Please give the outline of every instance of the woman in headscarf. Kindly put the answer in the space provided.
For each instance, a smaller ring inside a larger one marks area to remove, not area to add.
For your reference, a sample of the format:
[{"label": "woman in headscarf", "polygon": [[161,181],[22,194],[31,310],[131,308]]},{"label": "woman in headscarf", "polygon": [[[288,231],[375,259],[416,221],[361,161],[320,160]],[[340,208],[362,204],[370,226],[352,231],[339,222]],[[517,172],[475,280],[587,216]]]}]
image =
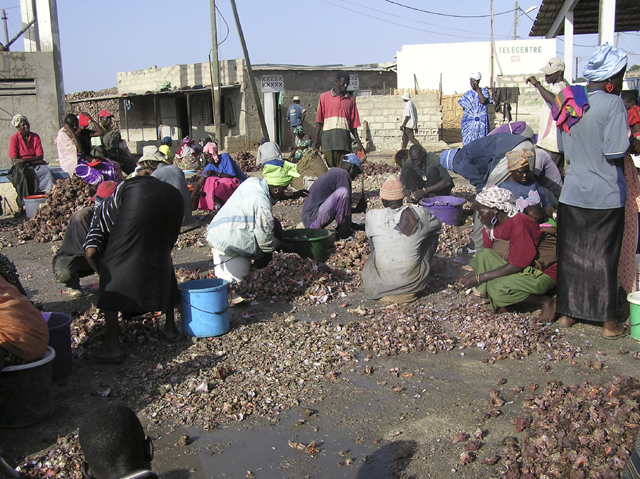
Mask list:
[{"label": "woman in headscarf", "polygon": [[197,152],[193,147],[194,141],[189,136],[183,137],[182,143],[175,155],[173,163],[180,168],[184,170],[196,170],[199,165]]},{"label": "woman in headscarf", "polygon": [[505,181],[501,183],[501,187],[512,192],[516,199],[516,205],[517,211],[522,213],[528,206],[535,205],[540,206],[545,212],[547,216],[551,217],[554,211],[553,207],[540,186],[530,168],[530,164],[534,163],[535,154],[527,150],[515,150],[506,153],[510,177]]},{"label": "woman in headscarf", "polygon": [[55,180],[51,171],[44,160],[42,144],[39,135],[30,131],[30,125],[26,116],[18,114],[13,117],[11,123],[17,130],[16,134],[11,137],[9,143],[9,157],[12,162],[12,166],[7,175],[16,190],[17,195],[16,202],[18,209],[15,215],[21,217],[24,213],[24,198],[50,189]]},{"label": "woman in headscarf", "polygon": [[465,288],[476,287],[480,293],[488,297],[494,311],[511,305],[522,304],[538,306],[542,309],[538,320],[545,323],[552,320],[555,315],[555,303],[552,297],[548,295],[555,287],[556,269],[555,263],[551,264],[539,255],[538,248],[541,238],[541,231],[537,223],[525,214],[516,212],[515,198],[511,192],[493,185],[487,185],[476,197],[474,206],[484,227],[483,234],[484,248],[477,253],[470,263],[473,270],[462,279],[462,283]]},{"label": "woman in headscarf", "polygon": [[293,128],[294,140],[294,148],[293,148],[289,158],[296,163],[301,160],[305,153],[307,153],[312,147],[313,140],[310,135],[304,133],[304,130],[302,126],[298,126]]},{"label": "woman in headscarf", "polygon": [[169,136],[164,136],[161,141],[161,146],[158,148],[160,152],[164,154],[168,163],[169,164],[173,164],[174,156],[171,150],[172,142],[172,138]]},{"label": "woman in headscarf", "polygon": [[55,141],[57,149],[60,166],[66,173],[73,177],[74,175],[95,186],[105,181],[113,181],[119,183],[124,179],[119,164],[108,159],[104,158],[93,158],[84,154],[82,145],[76,134],[79,127],[79,118],[74,114],[67,114],[64,119],[62,128],[59,131]]},{"label": "woman in headscarf", "polygon": [[606,44],[598,47],[582,74],[589,82],[587,89],[588,108],[583,107],[581,117],[572,118],[571,125],[562,131],[562,141],[567,165],[565,181],[560,198],[558,217],[558,263],[557,312],[561,315],[555,325],[568,328],[577,321],[595,321],[603,324],[602,336],[607,339],[618,338],[628,334],[627,328],[616,321],[618,263],[620,256],[625,216],[625,202],[627,190],[624,174],[623,161],[629,147],[626,110],[620,94],[628,57],[624,51]]},{"label": "woman in headscarf", "polygon": [[213,210],[216,205],[223,205],[247,177],[228,153],[218,153],[218,146],[213,142],[209,142],[204,147],[203,154],[208,163],[202,173],[202,177],[196,185],[191,197],[195,197],[199,192],[200,194],[198,205],[198,209],[207,210]]},{"label": "woman in headscarf", "polygon": [[471,90],[469,90],[462,95],[458,102],[463,109],[461,124],[461,132],[464,146],[475,140],[487,136],[489,132],[489,125],[487,105],[493,103],[489,91],[486,87],[481,88],[479,85],[482,76],[480,72],[475,72],[470,74],[470,82]]}]

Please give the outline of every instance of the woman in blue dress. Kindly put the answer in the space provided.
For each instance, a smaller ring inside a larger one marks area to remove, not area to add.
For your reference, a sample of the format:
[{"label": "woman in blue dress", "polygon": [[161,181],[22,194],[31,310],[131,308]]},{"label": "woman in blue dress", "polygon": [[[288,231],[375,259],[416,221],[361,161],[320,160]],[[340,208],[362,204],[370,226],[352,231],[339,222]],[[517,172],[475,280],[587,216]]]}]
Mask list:
[{"label": "woman in blue dress", "polygon": [[489,132],[489,125],[487,107],[492,101],[489,91],[486,87],[480,88],[479,85],[482,75],[478,72],[470,74],[470,80],[471,90],[464,93],[457,103],[464,109],[461,122],[461,131],[464,146],[474,140],[487,136]]}]

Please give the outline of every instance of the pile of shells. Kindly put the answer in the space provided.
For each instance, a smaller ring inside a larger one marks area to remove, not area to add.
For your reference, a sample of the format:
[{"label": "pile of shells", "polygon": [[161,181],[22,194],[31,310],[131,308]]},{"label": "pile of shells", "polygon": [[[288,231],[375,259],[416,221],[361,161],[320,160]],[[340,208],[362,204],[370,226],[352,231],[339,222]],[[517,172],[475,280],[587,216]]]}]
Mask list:
[{"label": "pile of shells", "polygon": [[398,174],[400,172],[400,168],[394,164],[393,165],[383,162],[378,162],[366,161],[362,163],[362,167],[363,171],[366,176],[383,175],[384,181],[388,175],[394,173]]},{"label": "pile of shells", "polygon": [[26,477],[34,479],[48,479],[54,477],[68,479],[83,479],[82,464],[84,457],[80,448],[77,431],[62,437],[58,437],[55,445],[51,447],[44,453],[36,455],[16,468],[21,477]]},{"label": "pile of shells", "polygon": [[58,180],[51,190],[47,192],[46,204],[39,208],[31,219],[25,221],[22,225],[18,225],[12,233],[21,241],[32,239],[39,243],[43,243],[62,239],[70,218],[73,213],[83,207],[93,205],[92,198],[97,188],[76,177]]},{"label": "pile of shells", "polygon": [[335,250],[327,260],[326,264],[332,268],[345,270],[348,273],[354,273],[360,276],[360,272],[370,255],[369,241],[365,232],[357,230],[350,240],[337,240],[334,244]]},{"label": "pile of shells", "polygon": [[186,233],[180,234],[177,240],[176,244],[178,249],[189,247],[193,247],[197,248],[204,247],[208,247],[205,235],[206,233],[202,231],[192,231]]},{"label": "pile of shells", "polygon": [[292,253],[276,253],[268,266],[252,273],[243,279],[236,287],[237,293],[244,297],[282,302],[302,301],[310,304],[327,302],[328,300],[342,297],[345,291],[344,281],[347,276],[336,271],[332,271],[328,268],[322,268],[311,259],[306,259]]},{"label": "pile of shells", "polygon": [[529,421],[531,428],[521,442],[513,441],[503,461],[506,477],[533,478],[537,477],[560,478],[617,478],[622,476],[622,472],[631,455],[638,435],[640,386],[639,379],[626,376],[614,376],[611,382],[593,385],[586,382],[578,385],[563,386],[556,382],[549,383],[542,394],[525,398],[523,406],[532,416]]},{"label": "pile of shells", "polygon": [[256,159],[254,155],[248,151],[240,151],[235,155],[235,160],[238,165],[242,171],[246,173],[251,172],[256,172],[262,170],[256,164]]},{"label": "pile of shells", "polygon": [[443,223],[438,242],[437,254],[447,257],[455,256],[463,250],[470,242],[470,234],[472,233],[473,227],[468,225],[459,226],[451,226]]}]

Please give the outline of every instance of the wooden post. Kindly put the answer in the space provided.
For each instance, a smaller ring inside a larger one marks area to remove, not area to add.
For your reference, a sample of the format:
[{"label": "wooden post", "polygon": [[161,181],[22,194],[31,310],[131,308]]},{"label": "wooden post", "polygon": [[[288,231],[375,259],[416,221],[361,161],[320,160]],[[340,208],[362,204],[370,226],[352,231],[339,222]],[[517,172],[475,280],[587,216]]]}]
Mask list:
[{"label": "wooden post", "polygon": [[262,106],[256,84],[251,65],[245,40],[237,11],[235,0],[230,0],[237,28],[243,51],[245,61],[254,98],[261,126],[263,137],[269,137]]},{"label": "wooden post", "polygon": [[212,58],[210,58],[210,69],[213,107],[213,117],[215,136],[221,150],[224,148],[221,136],[221,110],[220,105],[221,103],[218,54],[217,41],[216,16],[216,11],[215,0],[210,0],[211,33],[212,37]]}]

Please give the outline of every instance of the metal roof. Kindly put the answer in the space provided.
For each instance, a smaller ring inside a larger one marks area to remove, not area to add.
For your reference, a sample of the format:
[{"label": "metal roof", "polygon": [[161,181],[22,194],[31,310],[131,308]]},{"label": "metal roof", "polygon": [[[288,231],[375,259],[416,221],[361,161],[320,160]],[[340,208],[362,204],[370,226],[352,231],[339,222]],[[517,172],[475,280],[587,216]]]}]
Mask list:
[{"label": "metal roof", "polygon": [[276,71],[274,70],[289,71],[295,70],[304,71],[338,71],[343,70],[349,72],[367,71],[370,72],[381,72],[393,70],[396,68],[397,64],[394,62],[388,62],[390,63],[354,65],[347,65],[347,66],[339,64],[325,65],[319,65],[315,66],[311,65],[270,64],[260,64],[252,65],[252,69],[256,71]]},{"label": "metal roof", "polygon": [[[149,91],[142,93],[128,93],[112,95],[108,95],[97,97],[91,97],[73,100],[70,100],[69,103],[80,103],[94,101],[98,101],[114,99],[124,99],[142,96],[159,95],[178,95],[182,94],[186,95],[194,93],[207,93],[211,92],[211,85],[204,85],[206,86],[195,88],[188,88],[174,89],[163,91]],[[239,83],[238,84],[228,85],[222,85],[220,89],[229,89],[242,87]]]},{"label": "metal roof", "polygon": [[[574,15],[574,34],[587,34],[598,33],[599,13],[600,0],[573,0],[575,5],[573,9]],[[617,0],[615,28],[615,32],[640,31],[640,0]],[[529,35],[534,36],[547,36],[551,28],[566,2],[565,0],[543,0]],[[564,22],[562,21],[558,30],[552,37],[564,34]]]}]

